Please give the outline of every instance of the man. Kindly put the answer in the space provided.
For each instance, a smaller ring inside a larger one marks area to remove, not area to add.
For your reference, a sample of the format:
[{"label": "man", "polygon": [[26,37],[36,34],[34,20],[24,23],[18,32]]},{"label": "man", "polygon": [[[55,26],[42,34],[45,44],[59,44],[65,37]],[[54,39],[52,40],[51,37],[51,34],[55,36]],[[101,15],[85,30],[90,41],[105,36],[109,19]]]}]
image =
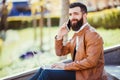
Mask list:
[{"label": "man", "polygon": [[[59,56],[68,55],[66,54],[71,54],[72,59],[73,61],[69,63],[57,63],[53,65],[52,66],[53,69],[43,69],[41,68],[35,76],[30,79],[35,79],[35,78],[39,80],[107,80],[107,78],[104,72],[104,66],[103,41],[101,37],[95,30],[95,29],[90,26],[87,22],[87,9],[85,5],[81,3],[72,3],[69,8],[69,21],[63,24],[60,28],[56,37],[55,38],[55,46],[56,54]],[[66,43],[67,44],[63,45],[63,39],[64,35],[68,34],[68,33],[71,29],[75,32],[71,40]],[[56,69],[57,67],[57,71]]]}]

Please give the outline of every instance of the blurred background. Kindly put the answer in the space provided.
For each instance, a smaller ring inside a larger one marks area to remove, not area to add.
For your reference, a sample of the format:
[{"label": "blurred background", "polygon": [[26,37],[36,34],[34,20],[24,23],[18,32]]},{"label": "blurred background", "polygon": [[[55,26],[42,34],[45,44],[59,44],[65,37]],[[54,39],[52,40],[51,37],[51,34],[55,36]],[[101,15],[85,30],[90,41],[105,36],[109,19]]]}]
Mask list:
[{"label": "blurred background", "polygon": [[[69,5],[70,3],[78,1],[83,3],[87,6],[88,10],[88,21],[92,26],[96,28],[99,34],[103,37],[104,43],[104,48],[120,44],[120,21],[120,0],[0,0],[0,78],[12,75],[38,67],[45,65],[49,65],[59,61],[70,57],[69,55],[65,57],[60,58],[55,55],[54,46],[54,38],[60,25],[61,25],[66,21],[68,20],[68,15]],[[64,42],[70,38],[73,33],[72,31],[71,33],[64,38]]]}]

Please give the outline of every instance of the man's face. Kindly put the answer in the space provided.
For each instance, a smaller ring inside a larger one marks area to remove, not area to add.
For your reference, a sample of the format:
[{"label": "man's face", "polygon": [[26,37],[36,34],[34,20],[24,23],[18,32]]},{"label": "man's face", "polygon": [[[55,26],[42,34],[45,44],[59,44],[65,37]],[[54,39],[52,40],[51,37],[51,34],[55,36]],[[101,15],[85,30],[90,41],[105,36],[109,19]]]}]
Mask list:
[{"label": "man's face", "polygon": [[72,29],[75,31],[79,30],[80,28],[83,24],[83,13],[81,11],[80,7],[73,7],[75,8],[70,8],[69,11],[69,17]]}]

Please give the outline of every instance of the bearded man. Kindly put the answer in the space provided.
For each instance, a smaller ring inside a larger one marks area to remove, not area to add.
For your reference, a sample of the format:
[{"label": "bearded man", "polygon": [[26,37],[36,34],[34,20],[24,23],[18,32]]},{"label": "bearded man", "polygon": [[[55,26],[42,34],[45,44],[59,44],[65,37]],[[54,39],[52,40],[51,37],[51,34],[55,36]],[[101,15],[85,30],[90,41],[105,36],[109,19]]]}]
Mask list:
[{"label": "bearded man", "polygon": [[[63,56],[69,54],[71,54],[72,62],[68,63],[58,63],[51,65],[52,69],[46,69],[40,68],[38,72],[30,79],[33,80],[107,80],[107,77],[104,70],[104,61],[103,44],[103,39],[87,21],[87,9],[85,5],[81,3],[77,2],[75,3],[70,4],[69,11],[69,21],[64,23],[60,28],[55,38],[55,47],[56,55],[59,56]],[[72,29],[74,32],[74,33],[71,39],[64,45],[63,44],[63,37],[71,31]]]}]

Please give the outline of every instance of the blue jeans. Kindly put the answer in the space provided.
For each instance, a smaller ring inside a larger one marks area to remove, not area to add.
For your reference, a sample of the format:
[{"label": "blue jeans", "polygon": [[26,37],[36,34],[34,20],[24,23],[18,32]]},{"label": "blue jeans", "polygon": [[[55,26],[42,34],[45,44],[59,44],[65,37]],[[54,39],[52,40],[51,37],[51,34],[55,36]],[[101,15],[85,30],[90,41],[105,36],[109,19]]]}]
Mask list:
[{"label": "blue jeans", "polygon": [[68,70],[70,71],[66,70],[56,70],[48,69],[44,69],[40,68],[39,70],[34,76],[29,79],[30,80],[75,80],[76,79],[75,76],[75,71],[72,71]]}]

